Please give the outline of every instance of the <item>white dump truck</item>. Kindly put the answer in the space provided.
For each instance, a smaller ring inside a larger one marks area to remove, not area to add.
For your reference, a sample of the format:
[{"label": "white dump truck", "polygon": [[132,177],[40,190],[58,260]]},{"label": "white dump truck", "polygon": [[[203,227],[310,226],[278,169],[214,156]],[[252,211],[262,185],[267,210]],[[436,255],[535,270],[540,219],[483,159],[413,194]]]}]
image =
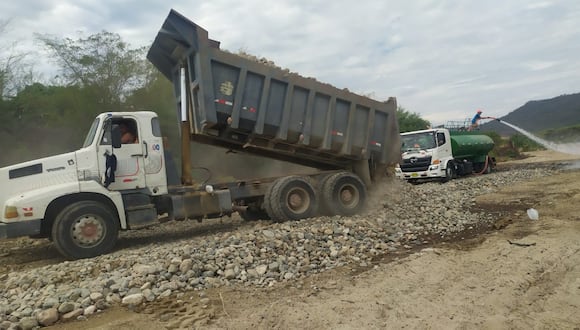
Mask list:
[{"label": "white dump truck", "polygon": [[[207,31],[172,10],[166,19],[148,53],[148,59],[173,83],[181,137],[181,180],[169,164],[157,115],[153,112],[105,112],[96,117],[81,148],[76,151],[0,168],[0,238],[27,236],[51,239],[59,251],[68,258],[86,258],[109,252],[117,240],[119,231],[144,227],[171,220],[214,218],[239,212],[244,219],[294,220],[312,217],[319,213],[349,215],[359,212],[364,205],[368,185],[385,173],[386,165],[398,162],[400,145],[396,115],[396,100],[392,97],[386,102],[377,101],[218,49],[219,42],[209,39]],[[218,183],[198,184],[192,181],[191,168],[195,159],[206,156],[191,149],[190,140],[308,166],[320,170],[314,173]],[[136,137],[129,143],[123,139],[124,129]]]}]

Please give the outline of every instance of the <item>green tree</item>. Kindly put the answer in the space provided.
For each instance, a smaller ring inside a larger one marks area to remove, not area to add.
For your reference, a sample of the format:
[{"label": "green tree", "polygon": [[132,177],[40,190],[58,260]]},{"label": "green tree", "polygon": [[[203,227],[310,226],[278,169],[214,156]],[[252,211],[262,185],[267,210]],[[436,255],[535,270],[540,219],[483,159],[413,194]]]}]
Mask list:
[{"label": "green tree", "polygon": [[3,164],[20,162],[74,150],[79,148],[95,115],[102,111],[101,106],[94,101],[94,93],[88,88],[83,88],[76,86],[48,86],[38,83],[28,86],[11,99],[0,104],[2,106],[6,106],[9,124],[5,126],[1,123],[0,138],[0,147],[4,151],[2,159]]},{"label": "green tree", "polygon": [[11,134],[13,127],[12,123],[14,120],[16,112],[16,108],[14,103],[9,100],[5,100],[0,98],[0,133]]},{"label": "green tree", "polygon": [[412,113],[403,108],[399,106],[397,110],[397,116],[399,127],[399,131],[402,133],[411,131],[427,129],[431,126],[430,122],[420,117],[419,113]]},{"label": "green tree", "polygon": [[53,55],[60,68],[63,81],[70,85],[77,85],[83,87],[90,87],[95,91],[98,102],[110,108],[105,110],[122,110],[122,103],[125,97],[132,91],[142,86],[145,82],[149,72],[146,65],[145,56],[145,47],[133,48],[127,43],[123,41],[118,34],[102,31],[102,32],[74,40],[70,38],[62,38],[46,35],[36,35],[37,39],[41,41]]},{"label": "green tree", "polygon": [[13,100],[16,106],[16,113],[17,125],[25,125],[37,127],[52,127],[60,129],[84,134],[84,131],[97,114],[104,111],[99,103],[95,101],[95,93],[91,88],[75,86],[48,86],[38,83],[36,83],[28,86],[16,96]]}]

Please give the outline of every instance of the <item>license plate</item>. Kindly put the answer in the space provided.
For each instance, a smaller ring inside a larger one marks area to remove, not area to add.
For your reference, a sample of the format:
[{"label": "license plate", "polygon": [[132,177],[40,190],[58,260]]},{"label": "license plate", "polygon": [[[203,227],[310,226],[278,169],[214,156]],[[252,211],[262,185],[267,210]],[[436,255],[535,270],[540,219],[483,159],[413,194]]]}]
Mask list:
[{"label": "license plate", "polygon": [[417,173],[413,173],[412,172],[411,177],[416,177],[419,175]]}]

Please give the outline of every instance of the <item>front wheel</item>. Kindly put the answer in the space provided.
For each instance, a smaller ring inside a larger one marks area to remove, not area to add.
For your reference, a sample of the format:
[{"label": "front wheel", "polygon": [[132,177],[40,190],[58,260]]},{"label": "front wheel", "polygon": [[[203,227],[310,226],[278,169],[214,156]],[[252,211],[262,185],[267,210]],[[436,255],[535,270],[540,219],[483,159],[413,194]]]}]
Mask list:
[{"label": "front wheel", "polygon": [[440,180],[444,183],[450,181],[454,176],[454,169],[452,164],[450,163],[448,163],[446,168],[445,171],[445,177]]},{"label": "front wheel", "polygon": [[119,231],[118,218],[111,209],[102,203],[95,201],[81,201],[72,204],[63,209],[56,217],[52,229],[52,239],[58,251],[66,257],[72,259],[77,259],[94,257],[111,251],[117,240]]}]

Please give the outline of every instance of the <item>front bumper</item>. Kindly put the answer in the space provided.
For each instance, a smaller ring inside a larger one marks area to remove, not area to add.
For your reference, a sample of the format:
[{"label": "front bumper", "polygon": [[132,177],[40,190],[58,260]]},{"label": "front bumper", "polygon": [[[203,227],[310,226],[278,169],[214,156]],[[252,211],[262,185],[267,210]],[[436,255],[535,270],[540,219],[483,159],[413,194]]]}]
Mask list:
[{"label": "front bumper", "polygon": [[438,178],[445,177],[445,170],[439,166],[435,165],[431,165],[429,169],[425,171],[403,172],[400,168],[396,168],[395,173],[398,178],[409,180],[423,179]]},{"label": "front bumper", "polygon": [[37,219],[35,220],[30,220],[22,221],[7,223],[0,223],[0,239],[7,238],[12,238],[26,236],[31,236],[40,234],[41,226],[41,219]]}]

